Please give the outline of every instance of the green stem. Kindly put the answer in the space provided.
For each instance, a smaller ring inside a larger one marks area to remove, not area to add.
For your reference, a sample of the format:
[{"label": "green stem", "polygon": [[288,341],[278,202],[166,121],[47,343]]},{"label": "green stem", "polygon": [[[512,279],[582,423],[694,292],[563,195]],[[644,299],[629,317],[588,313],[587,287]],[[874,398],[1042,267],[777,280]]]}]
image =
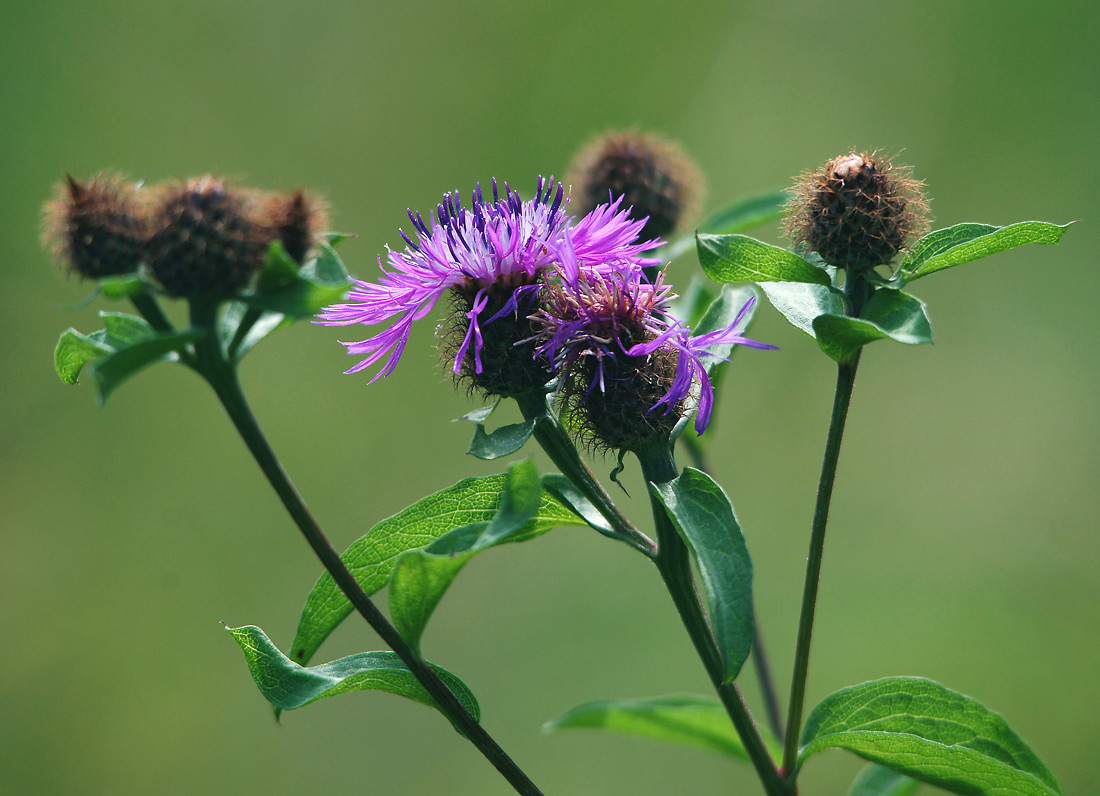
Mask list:
[{"label": "green stem", "polygon": [[[754,608],[754,638],[751,654],[765,706],[765,712],[771,729],[777,739],[785,738],[778,697],[757,615]],[[685,435],[681,438],[695,467],[704,472],[710,474],[709,464],[704,447],[700,443],[700,437]]]},{"label": "green stem", "polygon": [[859,359],[859,353],[851,362],[838,365],[838,373],[832,413],[820,478],[812,526],[807,568],[797,640],[784,748],[783,768],[793,793],[797,761],[810,649],[827,522],[839,454]]},{"label": "green stem", "polygon": [[[736,684],[725,682],[724,670],[712,630],[705,617],[695,585],[687,547],[670,520],[664,507],[651,492],[650,498],[658,539],[658,551],[655,562],[691,639],[764,787],[767,796],[785,796],[786,785],[771,756]],[[667,442],[663,441],[637,453],[646,483],[661,484],[677,478],[678,470]]]},{"label": "green stem", "polygon": [[459,731],[476,746],[518,793],[524,796],[542,796],[541,792],[462,705],[433,670],[406,642],[365,593],[322,531],[268,443],[245,398],[234,369],[224,358],[215,331],[213,307],[192,303],[192,323],[197,328],[206,328],[210,333],[196,344],[200,372],[212,386],[242,438],[293,520],[323,565],[355,608],[401,659]]},{"label": "green stem", "polygon": [[657,545],[637,528],[625,517],[582,460],[568,433],[556,416],[550,412],[547,406],[544,393],[538,392],[515,397],[525,419],[534,421],[534,435],[537,441],[558,468],[585,496],[608,522],[617,536],[652,559],[656,554]]}]

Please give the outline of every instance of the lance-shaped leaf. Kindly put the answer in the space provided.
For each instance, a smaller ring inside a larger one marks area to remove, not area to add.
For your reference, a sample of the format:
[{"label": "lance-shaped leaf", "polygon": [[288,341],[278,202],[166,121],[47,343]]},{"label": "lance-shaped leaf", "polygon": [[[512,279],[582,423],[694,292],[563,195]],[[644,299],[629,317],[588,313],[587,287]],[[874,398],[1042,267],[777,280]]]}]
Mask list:
[{"label": "lance-shaped leaf", "polygon": [[799,282],[830,285],[831,280],[827,272],[788,250],[768,244],[743,235],[715,235],[697,234],[697,244],[700,263],[706,275],[716,282],[770,282],[774,281]]},{"label": "lance-shaped leaf", "polygon": [[890,677],[842,689],[823,700],[811,713],[802,732],[799,766],[815,753],[830,748],[842,748],[911,777],[959,794],[998,796],[1057,796],[1061,791],[1052,773],[999,715],[970,698],[927,679],[908,677]]},{"label": "lance-shaped leaf", "polygon": [[[678,694],[650,698],[602,700],[581,704],[545,724],[542,731],[549,733],[562,729],[583,728],[598,728],[673,743],[709,749],[739,760],[748,760],[747,753],[722,704],[717,698],[686,694]],[[781,755],[781,747],[773,738],[765,737],[766,742],[776,755]]]},{"label": "lance-shaped leaf", "polygon": [[202,338],[205,334],[205,330],[188,330],[176,333],[156,334],[129,345],[92,363],[92,372],[97,384],[99,394],[97,400],[99,404],[104,403],[109,395],[122,383],[145,367],[159,360],[169,359],[192,343]]},{"label": "lance-shaped leaf", "polygon": [[820,315],[813,320],[812,326],[820,347],[830,357],[839,363],[850,362],[864,345],[879,339],[888,338],[910,345],[932,342],[931,327],[922,301],[899,290],[879,289],[862,310],[859,318],[828,314]]},{"label": "lance-shaped leaf", "polygon": [[678,478],[663,484],[649,484],[651,490],[661,503],[692,554],[700,571],[710,619],[724,668],[724,682],[730,682],[736,677],[751,649],[754,633],[751,560],[732,506],[721,487],[701,471],[686,466]]},{"label": "lance-shaped leaf", "polygon": [[[727,285],[709,307],[698,323],[692,329],[694,335],[698,336],[730,327],[744,309],[740,328],[747,329],[755,315],[757,294],[752,286],[731,287]],[[725,364],[737,347],[733,344],[712,346],[707,349],[708,357],[705,361],[704,365],[712,381],[712,386],[716,387],[714,375]],[[750,302],[755,302],[746,310],[746,306]]]},{"label": "lance-shaped leaf", "polygon": [[483,460],[492,460],[513,454],[525,444],[532,434],[535,423],[534,418],[519,423],[502,426],[490,432],[486,432],[484,424],[478,422],[469,446],[467,453]]},{"label": "lance-shaped leaf", "polygon": [[971,223],[966,223],[930,233],[916,242],[899,267],[902,284],[938,271],[968,262],[1002,251],[1028,244],[1057,244],[1070,225],[1058,225],[1045,222],[1029,221],[1002,227]]},{"label": "lance-shaped leaf", "polygon": [[829,286],[814,284],[787,282],[772,282],[759,284],[770,302],[792,325],[813,337],[817,337],[813,325],[815,318],[824,315],[832,315],[843,316],[845,312],[845,302],[840,292]]},{"label": "lance-shaped leaf", "polygon": [[[706,218],[698,227],[698,232],[710,234],[725,234],[740,233],[752,228],[781,218],[790,197],[787,192],[779,191],[754,196],[734,202],[716,211]],[[659,254],[663,260],[670,261],[690,250],[694,244],[694,237],[689,235],[669,244]]]},{"label": "lance-shaped leaf", "polygon": [[[400,555],[406,551],[425,547],[454,529],[492,520],[500,507],[506,475],[465,479],[450,487],[423,498],[397,514],[379,523],[344,552],[342,559],[365,592],[370,596],[385,586]],[[306,663],[325,639],[354,609],[329,575],[325,572],[311,590],[303,609],[290,657],[299,663]],[[537,536],[556,526],[583,525],[584,521],[549,491],[541,494],[539,509],[521,531],[508,540],[520,541]]]},{"label": "lance-shaped leaf", "polygon": [[[437,709],[435,701],[395,653],[388,651],[358,653],[313,667],[303,667],[287,658],[270,640],[261,628],[254,626],[226,628],[241,647],[251,674],[262,695],[279,711],[299,708],[323,698],[357,691],[378,690],[398,695]],[[457,677],[441,667],[429,664],[447,687],[474,718],[480,720],[479,706],[470,689]]]},{"label": "lance-shaped leaf", "polygon": [[864,767],[857,776],[848,792],[847,796],[911,796],[919,787],[921,783],[887,767],[873,763]]},{"label": "lance-shaped leaf", "polygon": [[543,487],[533,462],[526,460],[510,467],[498,510],[491,521],[471,524],[449,532],[425,548],[406,552],[396,562],[389,582],[389,604],[392,621],[405,640],[419,652],[422,635],[429,619],[453,580],[472,557],[491,547],[512,540],[526,528],[539,510],[543,494]]}]

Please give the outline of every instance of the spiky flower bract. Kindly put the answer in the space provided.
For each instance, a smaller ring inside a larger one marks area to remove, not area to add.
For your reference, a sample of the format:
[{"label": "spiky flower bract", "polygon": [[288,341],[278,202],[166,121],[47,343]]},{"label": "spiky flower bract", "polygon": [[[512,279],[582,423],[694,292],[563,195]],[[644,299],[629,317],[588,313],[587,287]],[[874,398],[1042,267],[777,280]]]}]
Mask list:
[{"label": "spiky flower bract", "polygon": [[549,282],[540,296],[540,309],[533,317],[539,354],[549,358],[560,378],[563,399],[598,448],[634,450],[656,435],[667,435],[681,418],[698,384],[698,409],[694,428],[701,434],[708,425],[713,406],[713,389],[705,369],[710,347],[736,344],[763,349],[775,348],[743,337],[743,326],[755,299],[748,301],[729,327],[698,336],[670,314],[670,303],[675,297],[660,273],[651,284],[638,268],[614,268],[596,271],[579,267],[568,235],[559,250],[560,265],[556,269],[557,278]]},{"label": "spiky flower bract", "polygon": [[676,144],[651,133],[627,132],[609,132],[596,138],[578,154],[570,170],[568,181],[577,192],[575,212],[584,213],[601,204],[619,198],[629,209],[630,217],[635,220],[648,218],[641,234],[642,240],[655,240],[669,234],[697,211],[702,192],[703,179],[698,169]]},{"label": "spiky flower bract", "polygon": [[802,175],[796,187],[796,194],[789,207],[786,232],[792,241],[818,253],[826,263],[842,269],[864,270],[889,263],[906,245],[910,238],[927,229],[927,205],[921,190],[923,184],[910,178],[908,168],[892,166],[889,160],[876,154],[852,153],[828,161],[822,169]]},{"label": "spiky flower bract", "polygon": [[525,201],[505,183],[501,193],[494,179],[491,199],[483,196],[480,185],[472,192],[470,207],[464,207],[457,192],[446,195],[429,224],[419,213],[408,212],[415,236],[400,231],[407,245],[402,252],[387,249],[388,271],[378,262],[382,275],[377,282],[356,281],[348,302],[328,307],[317,320],[323,325],[388,324],[381,332],[365,340],[344,343],[350,354],[366,357],[347,372],[352,374],[385,360],[371,381],[390,375],[400,358],[414,322],[428,314],[443,295],[454,294],[456,310],[442,331],[453,352],[453,373],[487,394],[511,396],[542,387],[550,374],[544,365],[532,365],[533,351],[515,343],[531,336],[527,319],[544,273],[558,262],[558,250],[567,230],[571,231],[576,259],[584,268],[607,269],[617,267],[638,269],[653,262],[640,256],[647,246],[634,240],[644,222],[631,221],[617,203],[597,208],[577,221],[563,212],[567,201],[561,184],[539,178],[534,199]]},{"label": "spiky flower bract", "polygon": [[70,176],[58,187],[57,196],[44,207],[44,241],[60,263],[85,278],[97,279],[134,272],[139,266],[149,232],[144,205],[140,200],[137,186],[117,176],[100,175],[84,182],[78,182]]},{"label": "spiky flower bract", "polygon": [[224,181],[211,175],[159,187],[159,201],[152,215],[153,233],[149,239],[147,261],[156,280],[173,296],[218,300],[230,297],[245,287],[262,268],[274,232],[264,221],[256,192],[232,188]]}]

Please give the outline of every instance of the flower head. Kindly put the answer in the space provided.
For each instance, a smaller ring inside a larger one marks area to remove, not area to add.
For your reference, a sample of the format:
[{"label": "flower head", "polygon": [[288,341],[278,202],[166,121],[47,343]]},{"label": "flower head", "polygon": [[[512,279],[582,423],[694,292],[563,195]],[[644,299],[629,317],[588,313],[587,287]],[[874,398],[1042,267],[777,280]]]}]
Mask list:
[{"label": "flower head", "polygon": [[909,238],[923,232],[927,226],[927,204],[921,191],[922,184],[910,178],[908,169],[894,166],[879,154],[852,153],[828,161],[822,169],[802,175],[789,209],[786,232],[795,244],[803,244],[820,255],[825,262],[836,267],[863,270],[888,263],[905,247]]},{"label": "flower head", "polygon": [[598,271],[581,267],[574,254],[569,234],[559,249],[558,279],[548,284],[540,296],[540,310],[532,317],[539,345],[536,352],[549,358],[561,379],[564,397],[595,437],[609,448],[632,448],[657,433],[670,432],[684,412],[695,385],[699,384],[696,430],[701,434],[708,424],[713,405],[713,389],[706,370],[707,361],[717,358],[710,349],[724,345],[742,345],[763,349],[776,348],[743,337],[743,326],[755,300],[747,301],[729,327],[693,337],[690,328],[672,316],[669,307],[675,295],[664,282],[663,273],[651,284],[638,269],[617,267]]},{"label": "flower head", "polygon": [[[563,212],[568,199],[560,183],[539,178],[535,198],[526,202],[505,183],[501,194],[494,179],[491,200],[483,195],[479,184],[472,193],[469,209],[463,206],[457,192],[446,195],[429,224],[419,213],[408,212],[415,237],[400,231],[407,245],[403,252],[387,248],[387,270],[378,259],[382,275],[377,282],[356,281],[347,303],[330,306],[318,317],[321,325],[388,324],[382,331],[365,340],[345,343],[349,353],[365,358],[346,372],[353,373],[385,360],[371,381],[391,373],[401,356],[413,323],[428,314],[442,295],[454,294],[457,310],[446,336],[454,340],[453,373],[473,377],[476,385],[493,394],[515,394],[521,387],[508,383],[477,383],[477,377],[493,375],[499,364],[484,361],[488,351],[504,354],[531,332],[507,331],[507,340],[486,340],[494,322],[506,317],[525,324],[531,302],[541,288],[542,275],[558,261],[558,251],[567,229],[571,229],[575,259],[587,269],[640,268],[653,262],[640,257],[643,250],[652,246],[634,241],[644,222],[630,221],[617,204],[599,207],[576,222]],[[539,372],[533,376],[544,381],[547,374]]]}]

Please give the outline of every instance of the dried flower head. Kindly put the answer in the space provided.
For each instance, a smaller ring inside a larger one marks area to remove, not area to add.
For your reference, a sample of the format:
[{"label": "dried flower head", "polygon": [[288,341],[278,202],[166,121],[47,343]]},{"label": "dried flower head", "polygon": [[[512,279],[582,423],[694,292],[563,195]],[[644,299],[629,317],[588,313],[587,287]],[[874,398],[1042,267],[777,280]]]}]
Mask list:
[{"label": "dried flower head", "polygon": [[568,235],[559,250],[560,265],[540,295],[540,308],[533,317],[539,354],[548,358],[560,376],[563,401],[596,447],[633,450],[656,435],[667,435],[682,417],[698,383],[696,429],[701,434],[708,424],[713,405],[713,390],[704,366],[713,346],[738,344],[761,349],[775,348],[743,337],[742,327],[755,299],[745,304],[730,327],[698,336],[670,314],[669,306],[675,295],[663,280],[663,272],[651,284],[639,268],[619,267],[597,271],[579,267]]},{"label": "dried flower head", "polygon": [[329,325],[390,323],[383,331],[363,341],[344,343],[350,354],[366,357],[347,372],[355,373],[385,359],[383,366],[371,380],[391,374],[407,342],[412,323],[428,314],[442,295],[454,294],[455,310],[441,332],[449,354],[453,353],[452,372],[486,394],[513,395],[542,387],[548,375],[544,365],[534,364],[531,350],[513,351],[516,343],[531,336],[527,318],[535,295],[541,290],[543,274],[557,262],[557,250],[567,228],[572,230],[576,259],[586,268],[608,268],[618,265],[640,268],[653,262],[640,257],[645,245],[634,241],[642,223],[630,221],[617,205],[601,206],[576,222],[563,212],[567,201],[561,184],[539,178],[535,198],[526,202],[505,184],[501,194],[494,179],[492,199],[484,197],[479,185],[472,194],[470,208],[463,207],[458,193],[447,194],[430,224],[418,213],[408,212],[416,240],[400,231],[407,245],[403,252],[387,249],[388,272],[379,264],[382,275],[377,283],[357,281],[347,303],[330,306],[320,315],[318,323]]},{"label": "dried flower head", "polygon": [[874,153],[862,154],[854,152],[828,161],[823,169],[802,175],[796,188],[796,194],[789,207],[786,233],[795,244],[804,244],[833,266],[858,270],[871,268],[888,263],[904,248],[911,237],[922,233],[927,227],[927,205],[921,190],[923,184],[911,178],[907,168],[892,166],[889,160]]},{"label": "dried flower head", "polygon": [[204,176],[159,188],[157,204],[152,214],[153,232],[149,240],[147,262],[158,282],[172,295],[213,300],[228,298],[244,288],[263,266],[267,248],[274,235],[264,220],[256,193],[230,187],[220,178]]},{"label": "dried flower head", "polygon": [[44,241],[58,261],[83,277],[95,279],[134,272],[140,264],[148,232],[145,212],[136,185],[114,175],[101,175],[81,183],[69,176],[58,187],[56,197],[44,206]]},{"label": "dried flower head", "polygon": [[651,241],[666,236],[697,212],[702,192],[702,177],[698,169],[676,144],[653,134],[628,131],[607,133],[595,139],[578,154],[570,170],[568,181],[577,192],[577,212],[584,213],[603,203],[620,199],[633,220],[647,220],[640,238]]},{"label": "dried flower head", "polygon": [[269,195],[263,203],[264,223],[274,231],[274,236],[281,241],[287,254],[297,263],[302,264],[312,246],[320,242],[322,234],[328,227],[327,209],[324,202],[318,198],[299,189],[289,194],[277,193]]}]

